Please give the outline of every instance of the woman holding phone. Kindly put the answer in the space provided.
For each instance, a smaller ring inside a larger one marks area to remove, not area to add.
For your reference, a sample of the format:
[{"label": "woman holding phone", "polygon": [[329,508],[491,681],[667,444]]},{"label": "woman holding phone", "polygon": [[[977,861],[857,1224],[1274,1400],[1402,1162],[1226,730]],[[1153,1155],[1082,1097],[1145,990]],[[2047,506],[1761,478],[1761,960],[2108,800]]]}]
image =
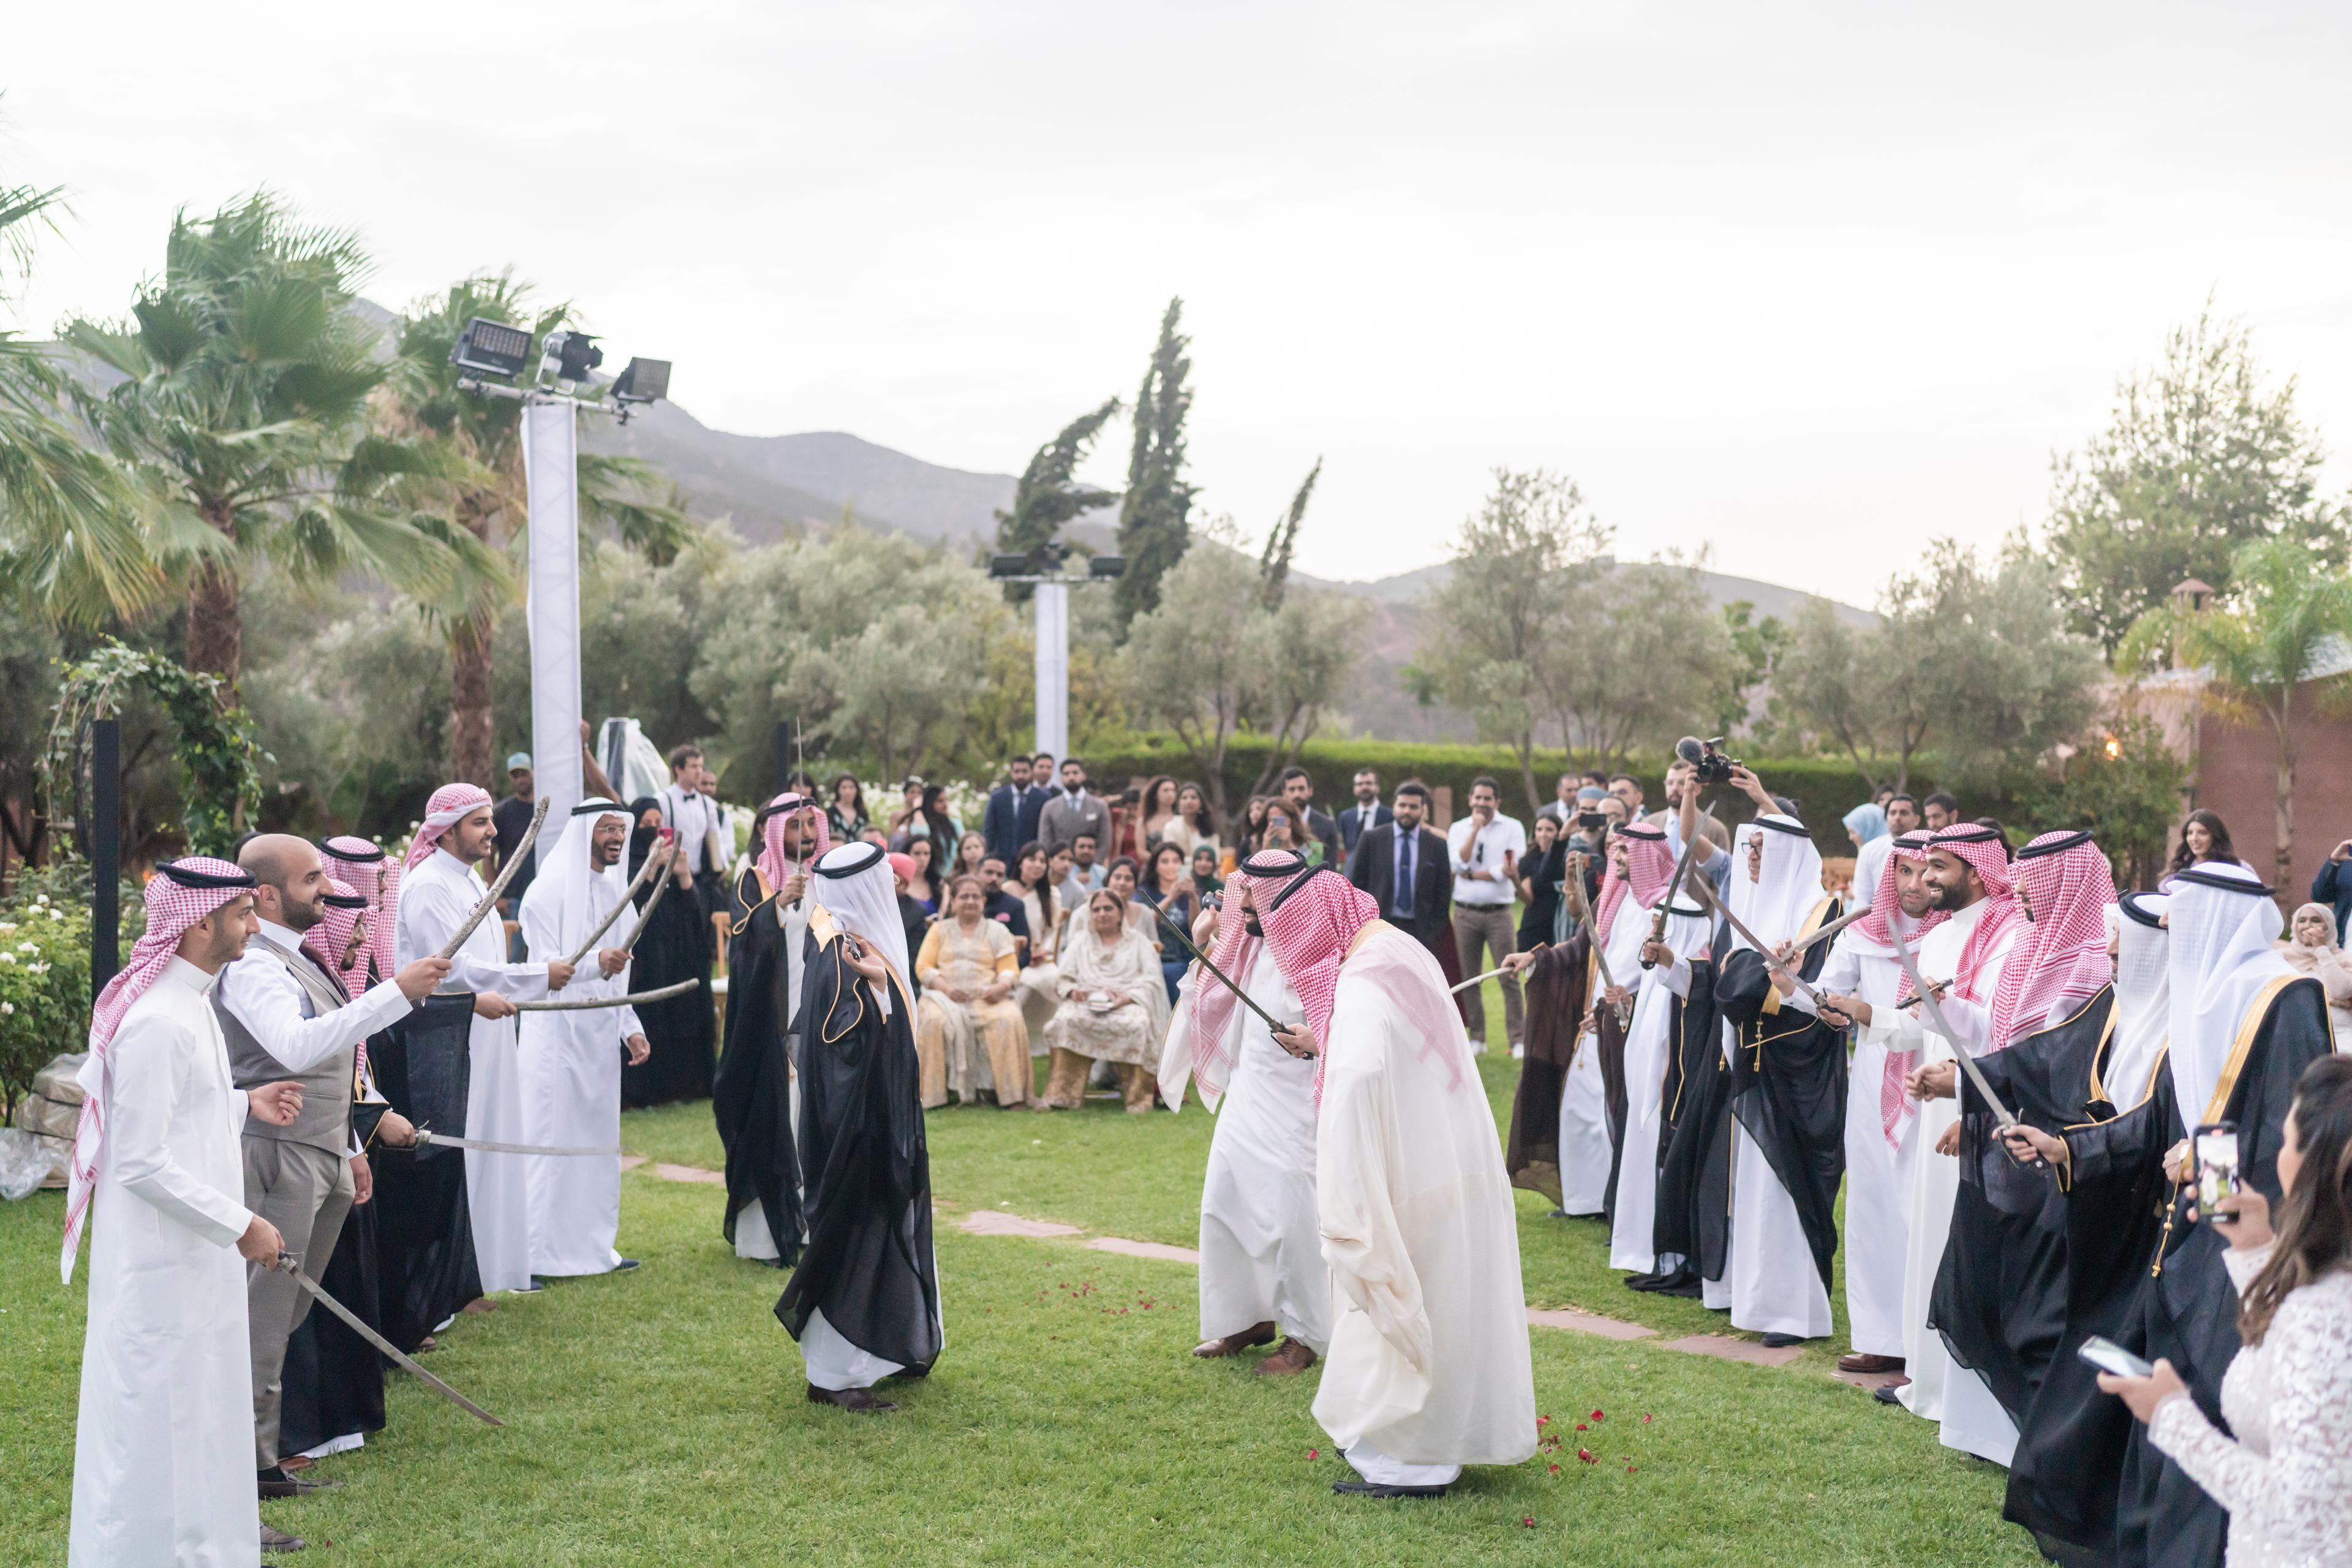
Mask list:
[{"label": "woman holding phone", "polygon": [[2234,1568],[2261,1564],[2352,1563],[2352,1058],[2333,1057],[2313,1063],[2298,1079],[2275,1166],[2283,1194],[2274,1229],[2267,1199],[2251,1186],[2219,1200],[2211,1223],[2231,1239],[2225,1264],[2240,1298],[2240,1349],[2221,1381],[2221,1405],[2235,1437],[2225,1436],[2209,1420],[2168,1361],[2158,1360],[2146,1376],[2099,1375],[2100,1389],[2119,1395],[2148,1429],[2148,1438],[2230,1512],[2227,1562]]}]

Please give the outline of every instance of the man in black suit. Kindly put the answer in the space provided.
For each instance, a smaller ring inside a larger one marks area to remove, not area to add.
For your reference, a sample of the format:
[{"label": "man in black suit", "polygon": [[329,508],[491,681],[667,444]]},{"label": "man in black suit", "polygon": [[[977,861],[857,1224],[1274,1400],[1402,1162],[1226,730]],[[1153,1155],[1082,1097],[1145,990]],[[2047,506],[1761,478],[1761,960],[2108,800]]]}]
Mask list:
[{"label": "man in black suit", "polygon": [[1013,854],[1017,857],[1020,848],[1038,839],[1039,820],[1044,805],[1054,795],[1055,757],[1050,753],[1041,752],[1034,757],[1029,784],[1017,795],[1016,820]]},{"label": "man in black suit", "polygon": [[1291,812],[1294,820],[1304,825],[1305,831],[1324,845],[1324,864],[1342,868],[1347,863],[1337,822],[1328,815],[1317,810],[1312,805],[1313,779],[1306,769],[1293,764],[1282,774],[1279,786],[1280,796]]},{"label": "man in black suit", "polygon": [[1007,782],[995,786],[988,798],[982,828],[987,851],[1011,862],[1024,840],[1018,837],[1021,803],[1029,793],[1031,758],[1025,755],[1010,760]]},{"label": "man in black suit", "polygon": [[1338,818],[1342,842],[1346,851],[1352,856],[1363,831],[1391,822],[1392,813],[1380,802],[1378,779],[1374,770],[1364,768],[1356,773],[1353,782],[1353,792],[1358,804],[1342,811]]},{"label": "man in black suit", "polygon": [[1393,802],[1392,819],[1364,830],[1349,866],[1349,881],[1376,899],[1383,920],[1409,932],[1435,952],[1442,938],[1450,951],[1451,863],[1445,838],[1423,825],[1431,802],[1428,788],[1415,779],[1399,785]]}]

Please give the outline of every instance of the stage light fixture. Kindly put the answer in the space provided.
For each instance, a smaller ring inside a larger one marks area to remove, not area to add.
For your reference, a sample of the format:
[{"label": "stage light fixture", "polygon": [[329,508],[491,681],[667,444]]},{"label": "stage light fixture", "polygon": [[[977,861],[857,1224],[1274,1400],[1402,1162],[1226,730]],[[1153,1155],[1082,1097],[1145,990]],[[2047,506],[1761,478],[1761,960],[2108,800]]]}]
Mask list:
[{"label": "stage light fixture", "polygon": [[603,352],[595,346],[593,335],[574,331],[551,332],[543,341],[539,377],[542,383],[551,379],[576,384],[585,382],[594,369],[603,363]]},{"label": "stage light fixture", "polygon": [[1000,553],[992,555],[990,563],[990,574],[992,578],[1000,579],[1015,578],[1030,574],[1032,568],[1031,559],[1027,555]]},{"label": "stage light fixture", "polygon": [[1101,579],[1117,578],[1122,576],[1127,567],[1126,557],[1116,555],[1096,555],[1091,559],[1088,569],[1089,578]]},{"label": "stage light fixture", "polygon": [[527,331],[486,318],[475,317],[468,321],[452,350],[449,362],[462,369],[480,374],[511,377],[522,374],[530,363],[531,334]]},{"label": "stage light fixture", "polygon": [[625,404],[648,404],[667,397],[672,361],[633,357],[614,384],[613,392],[616,401]]}]

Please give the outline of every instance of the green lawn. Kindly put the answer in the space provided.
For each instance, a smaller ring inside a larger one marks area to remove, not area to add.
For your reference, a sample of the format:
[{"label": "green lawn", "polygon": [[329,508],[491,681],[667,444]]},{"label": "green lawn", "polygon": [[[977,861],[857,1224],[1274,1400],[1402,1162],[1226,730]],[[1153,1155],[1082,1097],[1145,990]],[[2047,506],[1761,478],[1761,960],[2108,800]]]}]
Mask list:
[{"label": "green lawn", "polygon": [[[395,1373],[387,1433],[321,1467],[346,1489],[268,1507],[272,1522],[332,1546],[306,1560],[359,1564],[935,1563],[2034,1563],[2026,1538],[2000,1521],[2000,1471],[1939,1447],[1932,1428],[1826,1376],[1827,1349],[1787,1369],[1759,1368],[1565,1331],[1533,1331],[1538,1400],[1567,1446],[1512,1470],[1476,1470],[1439,1503],[1372,1505],[1329,1493],[1347,1473],[1308,1413],[1313,1376],[1281,1384],[1188,1358],[1198,1328],[1192,1268],[1087,1251],[1076,1241],[968,1237],[952,1211],[987,1205],[1129,1237],[1190,1244],[1212,1121],[1197,1110],[1134,1119],[1102,1100],[1076,1114],[945,1110],[929,1121],[949,1349],[930,1380],[898,1388],[898,1415],[860,1419],[804,1404],[797,1351],[769,1312],[782,1276],[733,1258],[719,1236],[719,1190],[633,1172],[625,1179],[622,1245],[645,1268],[513,1299],[446,1333],[433,1369],[509,1422],[488,1430]],[[56,1278],[59,1195],[0,1206],[0,1335],[11,1365],[0,1401],[0,1563],[63,1563],[83,1303]],[[1579,1306],[1677,1332],[1726,1326],[1696,1304],[1627,1292],[1609,1268],[1598,1224],[1551,1220],[1521,1195],[1522,1256],[1532,1304]],[[705,1106],[626,1115],[623,1141],[656,1160],[716,1168],[720,1156]],[[1489,1052],[1485,1079],[1506,1114],[1513,1064]]]}]

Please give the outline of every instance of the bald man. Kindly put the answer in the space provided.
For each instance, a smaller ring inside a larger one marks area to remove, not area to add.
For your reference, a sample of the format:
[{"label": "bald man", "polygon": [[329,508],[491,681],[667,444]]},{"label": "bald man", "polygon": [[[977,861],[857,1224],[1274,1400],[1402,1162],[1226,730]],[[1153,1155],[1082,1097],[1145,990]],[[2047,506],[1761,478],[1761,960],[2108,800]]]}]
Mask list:
[{"label": "bald man", "polygon": [[[427,956],[410,963],[355,1000],[302,944],[302,934],[320,921],[329,886],[320,852],[310,841],[288,835],[259,835],[240,848],[237,864],[255,877],[259,934],[221,974],[212,998],[227,1046],[236,1088],[291,1079],[302,1089],[302,1108],[283,1127],[248,1117],[242,1139],[246,1206],[278,1228],[286,1247],[314,1279],[324,1272],[351,1205],[372,1196],[372,1175],[352,1125],[358,1045],[404,1015],[448,973],[449,961]],[[308,1313],[311,1299],[282,1270],[257,1271],[247,1285],[258,1496],[289,1497],[320,1486],[289,1476],[278,1465],[280,1375],[289,1337]]]}]

